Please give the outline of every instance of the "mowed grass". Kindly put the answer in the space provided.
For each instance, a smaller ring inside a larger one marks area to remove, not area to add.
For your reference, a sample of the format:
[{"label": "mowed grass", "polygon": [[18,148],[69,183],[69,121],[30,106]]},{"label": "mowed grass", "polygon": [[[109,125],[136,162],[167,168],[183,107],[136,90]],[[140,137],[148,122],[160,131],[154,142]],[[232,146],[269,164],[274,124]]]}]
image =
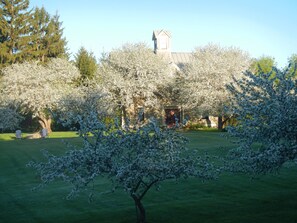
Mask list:
[{"label": "mowed grass", "polygon": [[[152,223],[177,222],[188,223],[192,222],[211,223],[244,223],[257,222],[292,223],[297,222],[297,171],[296,167],[288,165],[281,170],[279,175],[271,174],[252,181],[247,175],[234,175],[226,173],[217,180],[204,183],[197,179],[182,180],[178,182],[168,181],[162,183],[160,191],[150,190],[144,200],[144,204],[146,208],[148,221]],[[61,141],[61,137],[75,144],[79,144],[80,140],[74,132],[54,133],[48,139],[26,140],[15,140],[13,134],[0,134],[0,222],[105,222],[136,222],[133,200],[120,189],[113,193],[97,195],[92,203],[88,202],[87,193],[73,200],[67,200],[66,196],[72,187],[62,182],[56,182],[41,190],[35,191],[30,190],[39,183],[32,169],[25,167],[30,160],[43,160],[41,149],[46,149],[55,154],[62,154],[66,151],[65,146]],[[199,132],[182,133],[189,138],[189,147],[214,155],[224,155],[227,149],[234,146],[217,132]],[[110,188],[110,183],[104,179],[98,179],[96,186],[97,191],[105,191]]]}]

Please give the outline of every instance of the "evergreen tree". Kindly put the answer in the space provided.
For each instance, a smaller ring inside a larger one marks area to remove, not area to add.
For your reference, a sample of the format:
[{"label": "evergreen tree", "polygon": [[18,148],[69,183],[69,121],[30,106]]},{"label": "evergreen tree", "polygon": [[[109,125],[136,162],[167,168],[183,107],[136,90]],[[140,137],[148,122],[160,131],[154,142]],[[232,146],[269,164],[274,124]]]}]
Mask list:
[{"label": "evergreen tree", "polygon": [[50,58],[67,57],[66,39],[63,36],[63,29],[61,28],[62,24],[59,20],[59,15],[50,16],[48,12],[43,8],[36,8],[33,10],[29,10],[29,0],[1,0],[0,3],[0,68],[17,62],[22,62],[26,60],[37,59],[45,63]]},{"label": "evergreen tree", "polygon": [[45,42],[48,26],[50,22],[50,16],[42,6],[41,10],[40,8],[35,8],[33,15],[33,19],[31,27],[31,35],[33,36],[33,40],[31,44],[32,52],[32,57],[44,61],[45,57],[47,51]]},{"label": "evergreen tree", "polygon": [[30,41],[30,29],[31,15],[31,11],[28,10],[29,6],[29,0],[1,0],[0,3],[0,67],[20,61],[27,59],[29,49],[28,44]]},{"label": "evergreen tree", "polygon": [[59,18],[58,14],[52,17],[49,14],[44,8],[36,8],[34,11],[32,24],[31,29],[31,33],[33,40],[31,44],[32,48],[32,58],[35,58],[45,63],[49,58],[55,58],[67,56],[66,40],[62,37],[63,33],[63,29],[61,27],[62,23],[59,22]]},{"label": "evergreen tree", "polygon": [[81,47],[78,52],[75,56],[75,64],[78,68],[80,70],[81,76],[81,80],[83,81],[87,79],[92,79],[94,76],[97,69],[97,64],[96,59],[92,52],[88,52],[84,47]]},{"label": "evergreen tree", "polygon": [[50,58],[56,58],[67,57],[68,59],[67,46],[66,48],[67,43],[66,38],[63,37],[63,33],[62,22],[59,21],[60,16],[56,13],[51,19],[46,31],[46,33],[45,44],[48,50],[47,51],[47,57]]}]

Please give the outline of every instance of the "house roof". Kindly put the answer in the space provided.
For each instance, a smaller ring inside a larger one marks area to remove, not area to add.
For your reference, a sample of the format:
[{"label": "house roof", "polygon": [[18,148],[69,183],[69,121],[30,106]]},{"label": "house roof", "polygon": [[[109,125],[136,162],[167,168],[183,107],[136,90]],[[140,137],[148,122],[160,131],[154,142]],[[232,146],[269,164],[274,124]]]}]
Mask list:
[{"label": "house roof", "polygon": [[186,52],[171,52],[171,58],[173,63],[177,65],[181,70],[185,65],[186,64],[191,62],[193,55],[192,57],[192,53]]},{"label": "house roof", "polygon": [[167,37],[171,37],[171,33],[169,31],[161,29],[162,30],[154,30],[153,33],[152,40],[155,40],[156,39],[159,34],[160,36],[160,32],[161,34],[162,32],[166,34],[167,35],[169,36]]},{"label": "house roof", "polygon": [[[178,70],[179,70],[183,69],[185,65],[191,62],[193,55],[192,57],[192,53],[186,52],[171,52],[170,46],[171,32],[167,30],[162,29],[160,30],[155,30],[153,31],[152,40],[155,41],[154,50],[155,53],[162,54],[162,56],[166,59]],[[156,41],[159,36],[163,36],[167,35],[167,48],[164,50],[159,50],[159,47],[156,45],[160,44],[160,43]]]}]

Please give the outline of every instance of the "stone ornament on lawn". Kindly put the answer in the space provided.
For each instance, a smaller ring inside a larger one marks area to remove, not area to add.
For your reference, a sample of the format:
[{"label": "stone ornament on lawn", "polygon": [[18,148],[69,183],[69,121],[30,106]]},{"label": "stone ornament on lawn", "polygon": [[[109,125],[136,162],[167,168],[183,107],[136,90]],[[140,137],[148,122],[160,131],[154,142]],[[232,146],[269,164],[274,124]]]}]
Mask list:
[{"label": "stone ornament on lawn", "polygon": [[41,131],[41,136],[42,138],[46,138],[48,136],[48,132],[46,128],[43,128]]},{"label": "stone ornament on lawn", "polygon": [[22,134],[21,130],[16,130],[15,135],[16,135],[16,139],[21,139],[22,138]]}]

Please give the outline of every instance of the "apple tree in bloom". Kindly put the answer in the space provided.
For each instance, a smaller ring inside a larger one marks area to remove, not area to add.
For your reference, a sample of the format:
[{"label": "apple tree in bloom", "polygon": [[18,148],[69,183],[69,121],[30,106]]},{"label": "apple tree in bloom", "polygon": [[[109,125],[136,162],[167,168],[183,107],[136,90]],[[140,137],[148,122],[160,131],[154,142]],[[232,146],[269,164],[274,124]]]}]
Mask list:
[{"label": "apple tree in bloom", "polygon": [[0,101],[0,129],[1,131],[8,130],[12,131],[17,129],[20,125],[20,123],[24,118],[24,117],[20,115],[16,107],[5,100],[5,98],[2,94]]},{"label": "apple tree in bloom", "polygon": [[248,54],[235,47],[224,48],[217,45],[211,44],[194,49],[192,62],[185,68],[185,76],[184,83],[181,87],[181,102],[185,109],[191,110],[200,115],[205,116],[211,115],[219,117],[218,129],[222,129],[224,123],[227,119],[223,120],[223,118],[227,118],[224,112],[224,106],[228,104],[228,97],[229,93],[225,86],[233,81],[233,77],[240,78],[243,72],[249,68],[250,62]]},{"label": "apple tree in bloom", "polygon": [[[59,108],[53,114],[56,120],[64,126],[70,127],[74,130],[85,133],[84,129],[92,127],[94,121],[98,119],[103,122],[106,119],[111,119],[115,118],[113,113],[114,113],[115,106],[112,102],[110,98],[108,93],[99,85],[94,81],[85,79],[84,83],[87,85],[83,85],[77,86],[75,91],[73,91],[71,95],[66,95],[60,99],[59,104]],[[94,120],[87,118],[95,114],[95,118]],[[84,125],[80,126],[83,121]]]},{"label": "apple tree in bloom", "polygon": [[[275,68],[269,73],[263,73],[256,75],[250,72],[246,72],[244,78],[229,85],[228,88],[232,96],[231,101],[230,112],[236,115],[237,125],[227,127],[228,132],[238,140],[238,147],[231,151],[229,158],[233,161],[232,169],[239,171],[244,171],[259,174],[277,170],[289,161],[296,161],[297,153],[297,81],[295,75],[297,67],[293,67],[289,66],[286,70],[279,70]],[[271,75],[273,71],[275,75]]]},{"label": "apple tree in bloom", "polygon": [[119,188],[123,188],[134,202],[137,212],[137,222],[146,222],[146,212],[142,201],[149,190],[163,181],[169,179],[176,180],[180,178],[197,177],[203,180],[214,178],[217,172],[211,162],[206,158],[195,151],[187,149],[186,144],[188,140],[172,129],[160,129],[153,120],[137,130],[124,130],[117,125],[107,125],[100,121],[96,112],[90,112],[84,119],[80,119],[80,135],[83,140],[81,148],[75,145],[68,144],[69,150],[63,155],[56,155],[45,152],[46,160],[42,162],[34,161],[30,162],[28,166],[34,168],[41,181],[40,186],[44,186],[53,181],[58,180],[62,180],[73,185],[73,189],[68,196],[72,197],[81,191],[90,190],[90,197],[94,196],[96,188],[96,178],[109,178],[114,185],[114,189]]},{"label": "apple tree in bloom", "polygon": [[51,130],[51,123],[52,119],[50,111],[56,109],[58,105],[57,103],[63,96],[71,94],[74,88],[75,81],[80,75],[76,67],[69,62],[63,59],[53,59],[45,65],[41,65],[36,62],[27,62],[20,64],[14,64],[3,69],[3,74],[1,90],[1,94],[5,95],[5,99],[11,103],[18,106],[18,109],[22,114],[31,113],[37,118],[42,128],[46,128],[50,134]]},{"label": "apple tree in bloom", "polygon": [[157,109],[160,104],[158,90],[172,80],[171,72],[168,61],[157,55],[149,48],[145,44],[139,43],[137,44],[124,44],[121,48],[113,50],[111,53],[103,58],[99,70],[99,75],[103,82],[103,86],[107,88],[112,98],[112,102],[116,102],[122,113],[123,120],[130,119],[131,121],[136,118],[138,107],[145,107],[146,111]]}]

